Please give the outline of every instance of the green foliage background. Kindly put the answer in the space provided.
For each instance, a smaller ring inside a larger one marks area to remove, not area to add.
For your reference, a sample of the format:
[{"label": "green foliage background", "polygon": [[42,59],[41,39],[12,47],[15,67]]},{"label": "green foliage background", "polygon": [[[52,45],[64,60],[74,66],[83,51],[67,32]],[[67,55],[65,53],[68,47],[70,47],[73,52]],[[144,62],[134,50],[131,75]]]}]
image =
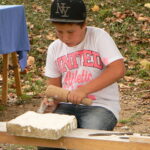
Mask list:
[{"label": "green foliage background", "polygon": [[[141,78],[147,80],[149,79],[149,70],[145,70],[145,69],[141,67],[140,62],[141,59],[145,59],[149,61],[150,49],[150,9],[143,6],[150,1],[148,0],[84,0],[85,4],[86,3],[88,15],[87,22],[88,25],[95,26],[102,28],[109,32],[114,39],[118,47],[125,58],[125,62],[127,69],[126,76],[133,76],[136,78]],[[25,9],[27,25],[28,25],[28,30],[30,41],[31,49],[28,56],[33,56],[35,59],[35,64],[34,68],[27,73],[27,75],[22,75],[22,79],[26,82],[28,82],[24,84],[32,84],[31,88],[25,88],[25,92],[34,91],[34,94],[36,94],[43,90],[44,84],[42,79],[44,79],[43,72],[43,68],[45,64],[46,53],[48,45],[53,41],[53,38],[47,38],[47,36],[55,37],[54,28],[48,20],[51,2],[51,0],[0,0],[0,5],[24,5]],[[91,8],[95,5],[99,6],[99,11],[94,12]],[[34,83],[32,78],[37,78],[37,80]],[[140,20],[140,17],[143,17],[143,20]]]}]

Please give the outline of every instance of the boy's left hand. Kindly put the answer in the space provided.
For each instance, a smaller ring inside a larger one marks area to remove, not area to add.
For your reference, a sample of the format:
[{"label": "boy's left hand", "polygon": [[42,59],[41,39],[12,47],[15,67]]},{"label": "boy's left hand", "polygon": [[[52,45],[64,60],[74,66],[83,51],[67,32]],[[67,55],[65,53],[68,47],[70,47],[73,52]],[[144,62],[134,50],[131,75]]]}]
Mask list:
[{"label": "boy's left hand", "polygon": [[83,91],[78,88],[78,89],[73,90],[69,92],[68,97],[69,102],[73,103],[74,104],[81,104],[81,102],[83,99],[83,98],[87,97],[87,94],[83,92]]}]

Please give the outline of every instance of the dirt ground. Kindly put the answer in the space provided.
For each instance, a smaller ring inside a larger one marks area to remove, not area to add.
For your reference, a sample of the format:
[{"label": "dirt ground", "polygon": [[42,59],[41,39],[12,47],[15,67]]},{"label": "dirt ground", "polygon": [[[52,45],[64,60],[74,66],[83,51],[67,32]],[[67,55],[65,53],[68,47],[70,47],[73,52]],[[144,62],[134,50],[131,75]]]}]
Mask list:
[{"label": "dirt ground", "polygon": [[[121,95],[120,93],[121,99],[121,106],[120,119],[117,125],[114,130],[117,131],[127,131],[137,133],[150,133],[150,90],[148,89],[140,90],[137,86],[131,87],[124,84],[120,83],[120,89]],[[37,98],[23,102],[24,103],[9,103],[7,107],[2,111],[0,111],[0,121],[8,121],[24,113],[25,112],[30,110],[35,111],[38,109],[41,100],[42,99],[37,97]]]},{"label": "dirt ground", "polygon": [[139,89],[135,87],[133,88],[122,88],[121,91],[121,107],[120,118],[119,122],[115,128],[115,130],[122,131],[128,131],[136,133],[150,133],[150,90],[139,90]]}]

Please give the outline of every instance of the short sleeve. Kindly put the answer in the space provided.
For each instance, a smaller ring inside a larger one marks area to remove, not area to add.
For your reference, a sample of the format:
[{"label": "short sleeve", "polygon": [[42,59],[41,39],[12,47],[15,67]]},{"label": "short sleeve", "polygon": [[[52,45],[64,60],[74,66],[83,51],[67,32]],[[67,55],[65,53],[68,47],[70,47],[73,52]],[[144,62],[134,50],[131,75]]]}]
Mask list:
[{"label": "short sleeve", "polygon": [[117,47],[113,39],[112,38],[106,31],[102,30],[101,34],[99,36],[96,41],[98,46],[98,49],[100,53],[101,59],[103,63],[103,64],[107,66],[108,65],[114,61],[118,60],[119,59],[123,59],[123,57]]},{"label": "short sleeve", "polygon": [[54,53],[55,49],[53,45],[51,44],[48,49],[47,54],[46,61],[45,72],[45,76],[52,78],[56,78],[61,76],[61,75],[57,66],[55,59],[56,58],[55,55],[57,54]]}]

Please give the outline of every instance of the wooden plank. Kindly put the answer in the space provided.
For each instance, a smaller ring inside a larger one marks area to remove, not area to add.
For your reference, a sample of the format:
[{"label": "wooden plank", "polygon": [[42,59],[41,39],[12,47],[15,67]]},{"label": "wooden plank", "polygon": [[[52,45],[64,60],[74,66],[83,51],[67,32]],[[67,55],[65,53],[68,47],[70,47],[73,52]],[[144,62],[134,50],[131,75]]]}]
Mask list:
[{"label": "wooden plank", "polygon": [[131,142],[139,142],[146,143],[150,143],[150,137],[144,136],[130,136],[129,139]]},{"label": "wooden plank", "polygon": [[[115,133],[119,133],[121,132],[108,131],[100,130],[86,129],[82,129],[78,128],[78,129],[73,130],[67,134],[63,136],[66,137],[75,138],[92,139],[105,140],[118,141],[122,141],[127,142],[130,140],[126,139],[121,139],[120,136],[113,135],[111,136],[90,136],[91,134],[100,133],[110,133],[114,134]],[[6,126],[6,122],[0,122],[0,132],[7,132]],[[32,137],[35,138],[37,137]],[[45,137],[44,139],[46,139]]]},{"label": "wooden plank", "polygon": [[12,59],[12,61],[14,73],[16,86],[16,90],[17,96],[21,96],[22,94],[21,86],[20,77],[19,68],[18,63],[17,54],[18,53],[15,52],[11,53]]},{"label": "wooden plank", "polygon": [[85,150],[101,150],[99,149],[106,150],[112,150],[110,149],[119,150],[149,150],[150,144],[146,143],[130,142],[112,141],[93,139],[74,138],[68,137],[64,137],[58,140],[49,140],[36,138],[32,138],[15,136],[10,135],[5,132],[0,132],[0,143],[18,144],[38,146],[50,147],[54,147],[70,149]]},{"label": "wooden plank", "polygon": [[[149,150],[150,146],[150,143],[144,143],[137,141],[132,141],[132,142],[128,139],[120,139],[120,136],[114,136],[116,135],[108,136],[89,136],[89,134],[102,133],[110,133],[110,131],[94,130],[88,129],[78,129],[74,130],[63,137],[57,140],[42,139],[38,138],[34,138],[15,136],[11,135],[6,132],[6,122],[0,122],[0,143],[7,144],[15,144],[28,145],[37,146],[50,147],[54,147],[68,149],[87,150],[112,150],[110,149],[117,150]],[[119,133],[117,132],[111,131],[113,133]]]},{"label": "wooden plank", "polygon": [[[121,133],[119,132],[109,131],[99,130],[87,129],[83,129],[77,128],[79,129],[74,130],[63,137],[79,138],[82,139],[87,139],[102,140],[116,141],[125,142],[129,142],[129,141],[128,139],[124,139],[120,138],[120,136],[113,135],[113,134],[118,133]],[[111,136],[90,136],[93,134],[97,134],[97,133],[101,134],[101,133],[105,134],[103,133],[112,133],[112,134]],[[123,137],[122,135],[121,137]],[[125,136],[126,138],[126,135]]]},{"label": "wooden plank", "polygon": [[4,54],[3,57],[3,71],[2,75],[3,79],[2,92],[2,103],[5,104],[7,103],[8,95],[8,62],[9,64],[8,58],[8,54]]}]

